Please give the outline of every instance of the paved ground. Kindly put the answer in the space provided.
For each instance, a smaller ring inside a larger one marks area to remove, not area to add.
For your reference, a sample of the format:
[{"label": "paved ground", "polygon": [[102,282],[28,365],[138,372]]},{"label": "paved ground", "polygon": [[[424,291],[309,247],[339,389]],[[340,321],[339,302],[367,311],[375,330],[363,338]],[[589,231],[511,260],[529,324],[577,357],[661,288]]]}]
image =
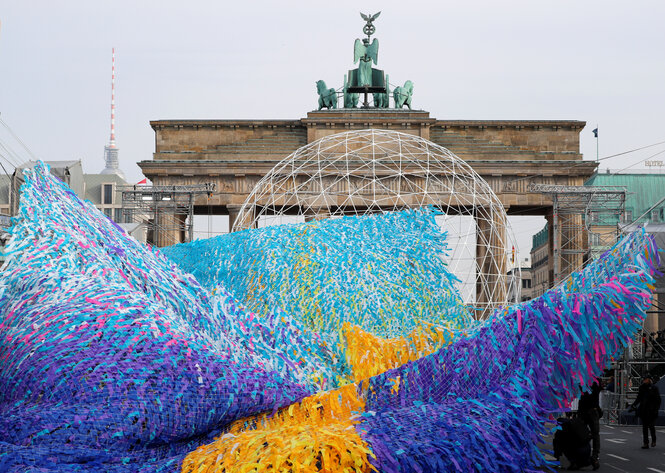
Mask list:
[{"label": "paved ground", "polygon": [[[657,427],[658,446],[652,449],[641,449],[642,441],[642,431],[641,426],[615,426],[601,425],[600,432],[601,447],[600,454],[600,472],[647,473],[665,473],[665,428]],[[592,471],[591,467],[587,466],[579,471]],[[568,463],[563,459],[563,470],[567,469]],[[547,447],[551,449],[551,442]]]}]

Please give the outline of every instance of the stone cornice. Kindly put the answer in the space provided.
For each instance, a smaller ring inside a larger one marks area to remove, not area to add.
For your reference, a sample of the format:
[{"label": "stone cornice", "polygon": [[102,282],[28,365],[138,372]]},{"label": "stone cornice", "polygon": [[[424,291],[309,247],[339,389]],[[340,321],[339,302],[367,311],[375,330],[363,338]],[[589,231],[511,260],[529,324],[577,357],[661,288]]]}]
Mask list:
[{"label": "stone cornice", "polygon": [[462,127],[475,128],[521,128],[526,127],[533,128],[546,127],[550,128],[557,127],[564,128],[581,129],[586,126],[586,121],[570,120],[440,120],[438,118],[432,126],[438,127],[451,127],[458,128]]},{"label": "stone cornice", "polygon": [[187,127],[195,128],[204,127],[303,127],[310,123],[316,123],[322,120],[331,121],[346,121],[355,122],[359,121],[377,123],[385,121],[409,121],[426,123],[434,127],[471,128],[537,128],[541,127],[554,128],[558,127],[562,128],[581,129],[586,126],[586,121],[570,120],[442,120],[429,117],[429,112],[420,111],[394,110],[388,109],[381,111],[374,109],[356,109],[351,111],[340,108],[340,110],[308,112],[308,118],[298,119],[264,119],[260,120],[246,119],[238,120],[214,119],[154,120],[149,122],[153,129]]},{"label": "stone cornice", "polygon": [[429,112],[417,110],[379,109],[337,109],[335,110],[329,110],[313,111],[308,113],[306,118],[301,118],[302,124],[314,124],[322,122],[369,122],[373,123],[390,122],[396,122],[433,123],[436,119],[429,117]]},{"label": "stone cornice", "polygon": [[524,176],[537,174],[579,176],[590,177],[597,169],[598,163],[594,161],[589,161],[577,160],[564,162],[551,160],[543,161],[537,160],[521,161],[467,160],[466,162],[479,174],[489,173],[493,170],[500,170],[502,175],[522,175]]},{"label": "stone cornice", "polygon": [[191,128],[221,128],[223,127],[230,128],[247,127],[245,128],[264,127],[276,127],[280,128],[285,127],[290,128],[303,126],[301,120],[288,120],[284,119],[266,120],[228,120],[206,119],[194,119],[190,120],[158,120],[150,121],[151,128],[156,131],[161,128],[180,128],[184,127]]}]

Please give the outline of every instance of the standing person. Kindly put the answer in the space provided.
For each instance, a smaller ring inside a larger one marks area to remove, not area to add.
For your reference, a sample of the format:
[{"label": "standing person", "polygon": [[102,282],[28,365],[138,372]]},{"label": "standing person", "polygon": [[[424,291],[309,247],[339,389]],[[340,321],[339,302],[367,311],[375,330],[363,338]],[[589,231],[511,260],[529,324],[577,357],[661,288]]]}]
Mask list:
[{"label": "standing person", "polygon": [[591,462],[594,471],[599,468],[599,453],[600,447],[599,424],[599,420],[602,415],[601,409],[599,405],[599,395],[601,390],[598,383],[594,382],[591,386],[590,391],[584,392],[580,398],[578,407],[578,411],[582,419],[589,429],[591,434],[592,442]]},{"label": "standing person", "polygon": [[642,385],[639,388],[637,398],[630,408],[637,411],[637,416],[641,418],[643,429],[643,449],[649,449],[649,432],[650,430],[652,439],[651,446],[652,448],[656,446],[656,442],[655,421],[657,417],[661,401],[659,390],[653,383],[652,376],[648,373],[644,376]]}]

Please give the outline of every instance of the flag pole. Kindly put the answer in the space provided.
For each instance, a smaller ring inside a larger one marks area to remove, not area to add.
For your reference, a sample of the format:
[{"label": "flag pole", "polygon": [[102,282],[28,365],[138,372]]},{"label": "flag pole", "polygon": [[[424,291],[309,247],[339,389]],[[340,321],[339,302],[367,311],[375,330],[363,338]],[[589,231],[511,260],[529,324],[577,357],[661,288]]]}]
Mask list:
[{"label": "flag pole", "polygon": [[596,161],[599,162],[599,144],[598,129],[598,125],[597,123],[596,132],[597,150],[597,157]]}]

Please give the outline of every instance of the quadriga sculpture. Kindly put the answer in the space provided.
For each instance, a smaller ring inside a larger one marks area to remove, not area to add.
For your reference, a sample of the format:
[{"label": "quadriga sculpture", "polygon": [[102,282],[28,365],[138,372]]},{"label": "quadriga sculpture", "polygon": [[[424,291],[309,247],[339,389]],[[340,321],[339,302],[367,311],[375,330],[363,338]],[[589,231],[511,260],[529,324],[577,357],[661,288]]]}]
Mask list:
[{"label": "quadriga sculpture", "polygon": [[395,88],[394,93],[395,108],[401,109],[406,104],[410,110],[411,108],[411,103],[414,85],[411,80],[407,80],[403,86],[399,86]]},{"label": "quadriga sculpture", "polygon": [[357,93],[350,93],[345,90],[344,93],[344,108],[356,108],[359,100],[359,97]]},{"label": "quadriga sculpture", "polygon": [[316,81],[317,91],[319,95],[318,107],[318,111],[325,107],[329,109],[333,109],[337,108],[337,94],[334,88],[327,88],[326,83],[322,80]]}]

